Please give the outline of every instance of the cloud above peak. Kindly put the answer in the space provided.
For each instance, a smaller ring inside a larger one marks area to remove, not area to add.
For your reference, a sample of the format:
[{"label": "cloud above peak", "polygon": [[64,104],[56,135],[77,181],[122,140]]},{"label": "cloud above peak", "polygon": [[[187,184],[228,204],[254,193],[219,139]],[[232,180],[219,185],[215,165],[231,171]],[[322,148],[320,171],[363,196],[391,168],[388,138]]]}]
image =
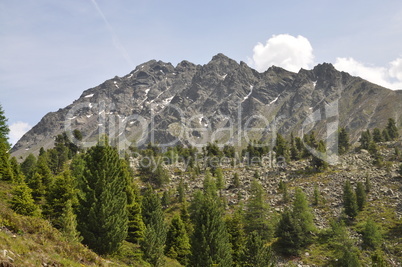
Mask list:
[{"label": "cloud above peak", "polygon": [[[265,44],[258,43],[254,46],[252,58],[248,58],[248,63],[258,71],[263,72],[273,65],[280,67],[293,72],[298,72],[301,68],[310,69],[315,65],[314,59],[313,48],[311,44],[307,38],[300,35],[294,36],[287,34],[274,35],[267,40]],[[363,63],[351,57],[336,57],[334,65],[337,70],[347,72],[352,75],[357,76],[376,84],[393,90],[402,89],[402,56],[392,61],[386,66],[376,66]]]},{"label": "cloud above peak", "polygon": [[395,90],[398,89],[402,89],[402,58],[399,58],[389,63],[388,67],[382,67],[374,66],[362,63],[352,58],[348,58],[338,57],[334,65],[336,69],[347,72],[352,75],[360,77],[371,82],[387,88]]},{"label": "cloud above peak", "polygon": [[286,69],[290,71],[297,72],[302,68],[311,68],[314,63],[313,49],[308,39],[300,35],[296,37],[286,34],[281,34],[279,35],[274,35],[266,41],[266,44],[259,43],[253,47],[253,55],[251,59],[249,59],[249,64],[259,71],[262,72],[266,70],[273,65]]}]

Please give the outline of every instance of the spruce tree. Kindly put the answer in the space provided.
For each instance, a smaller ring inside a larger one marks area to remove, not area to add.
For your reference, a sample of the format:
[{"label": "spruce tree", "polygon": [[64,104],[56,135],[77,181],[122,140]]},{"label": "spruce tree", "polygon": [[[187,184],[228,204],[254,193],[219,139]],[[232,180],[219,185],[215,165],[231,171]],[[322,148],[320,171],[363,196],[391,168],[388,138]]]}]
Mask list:
[{"label": "spruce tree", "polygon": [[343,203],[345,214],[351,218],[352,220],[357,216],[358,212],[358,207],[355,193],[351,186],[350,181],[346,181],[344,185],[343,192]]},{"label": "spruce tree", "polygon": [[365,187],[362,182],[358,182],[357,184],[356,191],[356,199],[358,208],[361,212],[363,210],[366,202],[366,194]]},{"label": "spruce tree", "polygon": [[165,250],[165,255],[173,259],[175,259],[180,263],[185,266],[187,265],[189,261],[190,247],[190,243],[188,235],[184,224],[179,215],[177,215],[172,219],[167,235]]},{"label": "spruce tree", "polygon": [[22,172],[20,165],[15,157],[13,157],[10,159],[10,163],[13,174],[13,182],[17,184],[21,183],[26,180],[25,179],[24,175]]},{"label": "spruce tree", "polygon": [[81,233],[83,237],[83,243],[96,252],[103,255],[111,253],[117,250],[127,235],[127,223],[128,219],[126,206],[127,202],[126,187],[126,180],[122,172],[122,168],[118,153],[116,149],[108,145],[106,137],[105,141],[96,145],[88,150],[85,156],[85,163],[86,169],[80,184],[81,190],[79,195],[78,224],[78,229]]},{"label": "spruce tree", "polygon": [[194,232],[191,239],[191,249],[192,253],[190,263],[191,266],[199,267],[210,266],[218,266],[227,267],[232,266],[232,262],[231,247],[227,230],[225,223],[222,217],[222,205],[216,195],[209,194],[206,192],[203,194],[198,193],[194,201],[198,202],[192,208],[193,211],[192,218],[194,225]]},{"label": "spruce tree", "polygon": [[11,208],[17,213],[22,215],[33,216],[40,216],[41,212],[39,208],[35,203],[33,198],[31,194],[32,190],[23,182],[14,187],[12,194],[13,196],[10,202],[11,204]]},{"label": "spruce tree", "polygon": [[246,219],[246,230],[249,234],[254,231],[257,231],[264,240],[268,240],[272,237],[273,233],[273,226],[269,223],[268,218],[269,206],[266,202],[265,198],[265,194],[262,186],[259,182],[254,179],[251,184],[250,196],[246,204],[246,211],[245,215]]}]

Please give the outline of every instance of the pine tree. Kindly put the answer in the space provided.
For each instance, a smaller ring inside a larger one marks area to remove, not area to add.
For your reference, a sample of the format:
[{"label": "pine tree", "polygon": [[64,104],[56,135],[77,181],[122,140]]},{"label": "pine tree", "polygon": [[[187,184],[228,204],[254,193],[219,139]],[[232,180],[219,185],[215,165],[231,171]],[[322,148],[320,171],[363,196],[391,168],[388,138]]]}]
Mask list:
[{"label": "pine tree", "polygon": [[65,204],[65,206],[59,220],[60,224],[60,228],[63,233],[69,241],[73,241],[81,242],[82,238],[79,233],[77,229],[77,217],[75,213],[74,212],[73,206],[73,202],[70,198]]},{"label": "pine tree", "polygon": [[127,235],[127,223],[128,219],[126,206],[127,202],[126,187],[126,180],[122,172],[122,168],[118,153],[116,149],[108,145],[106,137],[103,143],[100,143],[88,150],[85,156],[85,163],[86,169],[80,184],[81,190],[79,195],[78,224],[78,229],[81,233],[83,237],[83,243],[99,254],[108,254],[117,250]]},{"label": "pine tree", "polygon": [[40,202],[42,199],[46,191],[45,192],[45,187],[43,184],[43,179],[42,175],[36,172],[35,172],[31,178],[27,181],[27,185],[32,189],[32,195],[34,199],[36,202]]},{"label": "pine tree", "polygon": [[179,184],[177,188],[178,196],[178,200],[181,204],[182,203],[185,201],[185,189],[184,182],[183,178],[181,178]]},{"label": "pine tree", "polygon": [[143,220],[146,226],[144,238],[141,242],[141,248],[144,254],[144,259],[152,265],[155,266],[161,266],[163,263],[163,258],[164,248],[166,240],[166,226],[164,220],[164,214],[162,208],[161,201],[157,194],[153,191],[152,187],[148,187],[143,198],[142,204]]},{"label": "pine tree", "polygon": [[248,267],[261,267],[274,266],[272,260],[272,253],[269,247],[265,246],[263,241],[259,235],[255,230],[249,236],[247,240],[245,252],[241,266]]},{"label": "pine tree", "polygon": [[356,195],[351,186],[350,181],[346,181],[344,185],[343,194],[343,202],[345,214],[351,218],[352,220],[357,216],[358,212],[358,207],[356,197]]},{"label": "pine tree", "polygon": [[52,223],[56,228],[61,229],[62,226],[60,220],[63,214],[66,210],[66,206],[69,202],[72,206],[77,206],[77,200],[76,196],[77,192],[76,187],[76,183],[75,179],[71,175],[70,169],[66,169],[59,175],[55,177],[55,181],[50,187],[45,196],[46,202],[44,206],[44,215],[48,217]]},{"label": "pine tree", "polygon": [[338,136],[338,151],[340,155],[345,154],[349,149],[350,148],[349,137],[348,133],[345,128],[341,128],[339,131]]},{"label": "pine tree", "polygon": [[319,200],[320,194],[317,184],[314,187],[314,198],[313,205],[317,206],[319,204]]},{"label": "pine tree", "polygon": [[191,217],[188,208],[188,204],[186,200],[182,203],[180,210],[180,216],[185,226],[187,233],[189,237],[192,235],[194,228],[193,230],[193,225],[191,221]]},{"label": "pine tree", "polygon": [[177,215],[172,219],[167,235],[165,250],[165,255],[173,259],[175,259],[180,263],[185,266],[187,265],[189,261],[190,247],[190,243],[188,235],[183,222],[180,217]]},{"label": "pine tree", "polygon": [[357,185],[355,192],[356,192],[356,199],[358,208],[361,212],[363,210],[366,202],[366,193],[365,188],[362,182],[358,182]]},{"label": "pine tree", "polygon": [[256,230],[264,240],[268,240],[272,237],[273,233],[273,228],[268,219],[269,205],[266,203],[264,191],[262,186],[259,182],[254,179],[251,184],[250,195],[246,205],[246,215],[245,213],[246,220],[246,230],[248,234]]},{"label": "pine tree", "polygon": [[393,118],[389,118],[388,121],[388,125],[387,123],[386,129],[390,138],[391,142],[393,140],[396,140],[399,136],[398,130],[396,126],[395,120]]},{"label": "pine tree", "polygon": [[10,202],[11,204],[11,208],[17,213],[22,215],[33,216],[40,216],[41,212],[39,208],[35,203],[33,198],[31,194],[32,190],[23,182],[14,187],[12,194],[13,196]]},{"label": "pine tree", "polygon": [[383,252],[379,250],[377,250],[372,254],[371,258],[372,262],[372,267],[386,267],[390,266],[384,258]]},{"label": "pine tree", "polygon": [[191,253],[190,265],[196,267],[213,266],[215,265],[225,267],[232,266],[232,262],[231,247],[227,230],[225,223],[222,217],[222,205],[216,195],[212,195],[206,192],[203,194],[197,193],[194,200],[198,202],[192,208],[193,211],[192,218],[194,225],[194,232],[191,239]]},{"label": "pine tree", "polygon": [[127,206],[128,214],[128,228],[127,241],[138,244],[144,237],[145,230],[146,228],[144,223],[142,219],[141,208],[141,206],[139,202],[135,201],[134,202]]},{"label": "pine tree", "polygon": [[373,220],[369,219],[368,219],[366,223],[365,227],[363,231],[363,242],[365,246],[369,248],[376,249],[381,245],[382,239],[381,231],[377,225]]}]

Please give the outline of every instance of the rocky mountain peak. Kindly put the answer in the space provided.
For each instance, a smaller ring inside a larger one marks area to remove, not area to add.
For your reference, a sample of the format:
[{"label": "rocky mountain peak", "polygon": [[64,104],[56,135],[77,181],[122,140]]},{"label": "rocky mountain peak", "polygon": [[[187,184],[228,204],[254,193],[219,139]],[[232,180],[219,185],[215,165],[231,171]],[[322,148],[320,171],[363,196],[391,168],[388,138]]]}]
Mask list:
[{"label": "rocky mountain peak", "polygon": [[[229,140],[236,141],[235,145],[244,146],[251,137],[246,134],[244,129],[252,129],[252,140],[264,140],[268,138],[267,133],[268,122],[275,121],[276,130],[286,135],[291,132],[298,134],[301,126],[310,115],[328,103],[339,101],[339,126],[349,127],[352,141],[357,141],[358,134],[367,128],[383,127],[389,117],[393,117],[398,123],[402,118],[402,94],[383,88],[336,70],[332,64],[325,63],[317,65],[313,70],[301,70],[297,73],[273,66],[263,73],[256,71],[243,62],[239,63],[222,54],[217,54],[206,65],[197,65],[184,60],[175,67],[170,63],[154,60],[139,65],[126,76],[116,77],[83,92],[81,96],[69,106],[48,114],[13,147],[13,155],[17,157],[39,152],[40,147],[48,148],[52,146],[54,141],[53,137],[63,132],[78,129],[83,133],[84,140],[95,140],[100,133],[106,133],[128,146],[133,140],[138,144],[146,144],[152,142],[167,144],[172,141],[195,145],[216,141],[225,143]],[[320,125],[315,132],[325,137],[325,117]],[[117,125],[120,129],[111,129]],[[102,110],[102,104],[107,108]]]}]

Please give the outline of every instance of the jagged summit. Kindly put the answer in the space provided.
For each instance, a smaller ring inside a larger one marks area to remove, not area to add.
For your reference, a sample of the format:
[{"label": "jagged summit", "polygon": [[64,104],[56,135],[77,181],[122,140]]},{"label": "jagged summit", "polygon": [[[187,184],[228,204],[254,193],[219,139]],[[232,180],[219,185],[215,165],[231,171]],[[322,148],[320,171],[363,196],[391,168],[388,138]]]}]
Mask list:
[{"label": "jagged summit", "polygon": [[[357,135],[365,128],[383,127],[389,117],[393,117],[398,123],[402,115],[402,93],[386,89],[345,73],[337,71],[332,64],[327,63],[319,64],[311,70],[302,69],[296,74],[274,65],[261,74],[243,62],[239,63],[220,53],[212,57],[211,61],[204,65],[199,65],[183,60],[175,66],[162,61],[152,60],[139,65],[127,75],[110,79],[95,87],[85,90],[78,99],[68,106],[57,111],[48,113],[42,120],[19,140],[12,150],[14,156],[24,156],[30,153],[38,153],[40,147],[48,148],[52,146],[54,141],[53,137],[63,132],[78,129],[83,133],[84,141],[88,143],[97,139],[98,135],[104,133],[124,143],[126,147],[133,144],[143,145],[149,142],[156,142],[160,144],[174,144],[178,142],[197,146],[210,141],[215,141],[243,146],[249,140],[264,140],[269,138],[269,130],[274,120],[277,131],[286,134],[292,132],[297,136],[300,132],[303,124],[312,113],[323,108],[330,103],[337,101],[339,109],[337,117],[340,126],[348,128],[353,141],[357,141]],[[326,136],[326,121],[324,116],[314,129],[320,136]]]}]

